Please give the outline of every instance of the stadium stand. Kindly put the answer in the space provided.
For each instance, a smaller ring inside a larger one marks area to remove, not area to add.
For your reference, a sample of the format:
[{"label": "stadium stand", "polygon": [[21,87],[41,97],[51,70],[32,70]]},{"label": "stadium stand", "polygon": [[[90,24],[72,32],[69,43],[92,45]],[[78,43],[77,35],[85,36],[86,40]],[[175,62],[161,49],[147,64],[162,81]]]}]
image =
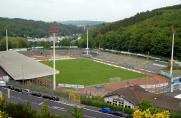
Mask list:
[{"label": "stadium stand", "polygon": [[[100,52],[98,56],[95,58],[102,60],[112,63],[116,64],[117,65],[133,69],[145,71],[156,73],[163,69],[167,66],[168,66],[167,64],[163,63],[157,61],[144,58],[134,56],[118,54],[115,54],[107,52]],[[162,65],[160,66],[157,65]]]},{"label": "stadium stand", "polygon": [[[18,81],[16,80],[20,80],[22,81],[34,79],[51,75],[53,75],[53,69],[48,66],[41,63],[33,59],[23,55],[17,52],[13,51],[2,51],[4,52],[0,52],[0,66],[10,77],[12,79]],[[57,71],[56,71],[57,73],[59,72]]]}]

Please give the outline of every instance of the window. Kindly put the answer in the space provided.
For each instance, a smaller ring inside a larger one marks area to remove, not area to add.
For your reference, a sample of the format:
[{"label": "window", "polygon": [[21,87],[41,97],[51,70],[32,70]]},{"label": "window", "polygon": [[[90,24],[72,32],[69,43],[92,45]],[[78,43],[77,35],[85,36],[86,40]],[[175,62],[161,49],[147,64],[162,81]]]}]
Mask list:
[{"label": "window", "polygon": [[107,102],[108,104],[112,104],[112,102],[108,101]]},{"label": "window", "polygon": [[123,101],[119,102],[119,106],[123,106],[125,104],[122,102]]}]

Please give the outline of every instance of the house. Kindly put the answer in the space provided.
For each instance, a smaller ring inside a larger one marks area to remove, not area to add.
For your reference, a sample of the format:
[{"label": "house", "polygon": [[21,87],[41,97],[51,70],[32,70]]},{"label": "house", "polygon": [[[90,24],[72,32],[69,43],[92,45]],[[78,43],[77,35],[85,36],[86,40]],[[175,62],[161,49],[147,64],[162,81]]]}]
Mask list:
[{"label": "house", "polygon": [[170,110],[179,111],[181,111],[181,99],[179,99],[171,97],[158,94],[151,93],[147,91],[144,90],[144,89],[137,85],[133,85],[135,86],[131,86],[124,88],[119,89],[107,94],[108,95],[104,96],[104,101],[108,103],[120,106],[122,106],[134,109],[136,107],[140,104],[142,100],[148,100],[152,101],[152,103],[156,106]]}]

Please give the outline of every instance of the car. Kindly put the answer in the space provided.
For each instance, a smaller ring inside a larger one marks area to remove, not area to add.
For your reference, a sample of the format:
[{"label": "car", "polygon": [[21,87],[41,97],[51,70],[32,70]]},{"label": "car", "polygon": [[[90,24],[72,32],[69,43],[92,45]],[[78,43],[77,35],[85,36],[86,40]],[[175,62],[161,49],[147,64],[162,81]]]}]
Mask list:
[{"label": "car", "polygon": [[6,87],[6,82],[4,81],[0,81],[0,86],[2,87]]},{"label": "car", "polygon": [[14,90],[18,92],[22,92],[22,89],[20,88],[14,88]]},{"label": "car", "polygon": [[107,108],[102,108],[98,111],[105,113],[112,113],[112,110],[110,108],[106,107]]},{"label": "car", "polygon": [[45,94],[41,96],[43,97],[43,98],[56,101],[59,101],[59,97],[55,96],[52,96]]},{"label": "car", "polygon": [[6,87],[12,90],[14,90],[14,86],[10,85],[9,85]]},{"label": "car", "polygon": [[53,100],[53,96],[48,95],[45,94],[41,96],[46,99]]},{"label": "car", "polygon": [[59,97],[55,96],[53,96],[53,100],[55,101],[59,101]]},{"label": "car", "polygon": [[23,89],[23,93],[29,93],[32,92],[28,89]]},{"label": "car", "polygon": [[119,111],[112,111],[110,114],[117,116],[123,117],[124,115],[124,113]]},{"label": "car", "polygon": [[45,94],[41,96],[44,97],[42,98],[49,99],[49,96]]},{"label": "car", "polygon": [[29,93],[33,96],[42,97],[41,93],[35,92],[34,92]]}]

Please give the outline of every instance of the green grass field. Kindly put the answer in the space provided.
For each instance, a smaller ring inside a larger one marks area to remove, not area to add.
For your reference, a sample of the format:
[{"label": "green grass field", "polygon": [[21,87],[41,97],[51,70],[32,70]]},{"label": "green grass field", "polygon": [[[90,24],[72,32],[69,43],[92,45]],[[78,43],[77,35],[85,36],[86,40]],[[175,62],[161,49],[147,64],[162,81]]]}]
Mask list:
[{"label": "green grass field", "polygon": [[[93,60],[81,59],[73,59],[71,60],[64,60],[56,61],[56,69],[60,71],[60,73],[56,76],[58,84],[59,83],[71,84],[90,85],[101,84],[105,83],[109,83],[114,81],[127,80],[134,79],[138,79],[146,77],[146,75],[130,71],[107,65],[92,61]],[[42,62],[50,66],[52,66],[52,61],[48,61],[46,62]]]}]

